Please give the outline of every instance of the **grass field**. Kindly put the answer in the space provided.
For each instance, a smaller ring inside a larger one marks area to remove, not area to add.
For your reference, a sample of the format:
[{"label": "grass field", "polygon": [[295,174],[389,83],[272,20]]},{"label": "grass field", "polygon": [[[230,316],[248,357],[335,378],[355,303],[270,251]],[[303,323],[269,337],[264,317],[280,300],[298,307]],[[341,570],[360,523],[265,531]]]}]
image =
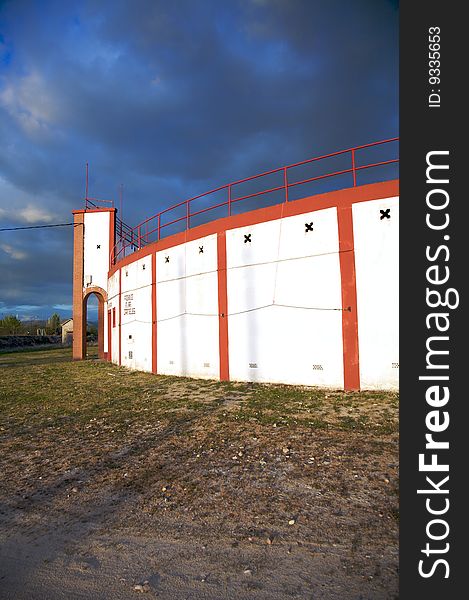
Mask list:
[{"label": "grass field", "polygon": [[[398,395],[376,392],[348,393],[287,386],[192,380],[133,372],[95,359],[72,363],[69,349],[0,354],[0,527],[3,555],[22,567],[37,598],[59,598],[56,590],[78,590],[76,597],[127,598],[135,595],[134,586],[148,580],[143,591],[164,598],[289,598],[386,599],[397,597],[398,474]],[[48,556],[36,552],[27,560],[20,549],[32,538],[40,549],[48,538]],[[0,580],[12,598],[23,598],[6,566]],[[22,587],[26,599],[30,590]]]}]

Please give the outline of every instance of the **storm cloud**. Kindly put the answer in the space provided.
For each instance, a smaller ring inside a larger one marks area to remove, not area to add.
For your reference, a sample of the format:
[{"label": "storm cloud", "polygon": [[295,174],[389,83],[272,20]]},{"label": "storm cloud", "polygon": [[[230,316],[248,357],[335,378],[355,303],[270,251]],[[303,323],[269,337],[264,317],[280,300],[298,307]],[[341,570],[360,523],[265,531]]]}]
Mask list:
[{"label": "storm cloud", "polygon": [[[167,206],[226,182],[328,152],[398,135],[398,6],[389,0],[330,0],[297,0],[157,1],[153,0],[77,2],[16,0],[0,4],[0,227],[70,222],[71,210],[83,207],[85,162],[89,161],[91,195],[117,199],[118,184],[124,183],[124,220],[132,225]],[[0,313],[14,312],[23,315],[49,315],[56,308],[66,316],[71,300],[72,227],[0,233]]]}]

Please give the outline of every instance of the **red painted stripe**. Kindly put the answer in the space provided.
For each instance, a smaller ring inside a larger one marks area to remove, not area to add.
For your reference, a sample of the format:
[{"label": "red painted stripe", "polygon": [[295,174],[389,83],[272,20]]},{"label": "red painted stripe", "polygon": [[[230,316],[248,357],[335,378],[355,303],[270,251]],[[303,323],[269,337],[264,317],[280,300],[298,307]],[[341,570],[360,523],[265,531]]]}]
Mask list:
[{"label": "red painted stripe", "polygon": [[108,341],[108,350],[106,354],[106,358],[110,363],[112,360],[112,318],[111,316],[112,312],[109,308],[108,311],[108,318],[107,322],[108,332],[107,330],[108,336],[107,335]]},{"label": "red painted stripe", "polygon": [[156,304],[157,300],[156,273],[156,254],[152,252],[152,257],[151,261],[152,267],[152,371],[155,375],[157,372],[157,308]]},{"label": "red painted stripe", "polygon": [[122,311],[121,307],[122,299],[122,284],[121,286],[122,271],[123,270],[119,269],[119,312],[118,335],[118,361],[119,367],[121,364],[121,329]]},{"label": "red painted stripe", "polygon": [[218,233],[217,238],[218,274],[218,296],[219,318],[219,346],[220,378],[221,381],[229,381],[229,360],[228,337],[228,307],[227,284],[227,269],[226,246],[226,233],[223,231]]},{"label": "red painted stripe", "polygon": [[343,356],[344,372],[344,390],[360,390],[359,352],[358,335],[357,298],[353,228],[352,205],[337,207],[338,226],[342,298],[342,309]]},{"label": "red painted stripe", "polygon": [[105,320],[104,311],[104,301],[105,303],[104,297],[100,294],[98,297],[98,356],[100,359],[104,359],[104,318]]},{"label": "red painted stripe", "polygon": [[84,252],[84,214],[74,214],[73,271],[73,350],[73,360],[82,360],[85,358],[86,326],[84,323],[85,304],[83,296]]},{"label": "red painted stripe", "polygon": [[82,209],[72,210],[72,214],[96,213],[99,212],[110,212],[114,211],[114,212],[118,209],[114,208],[96,208],[92,209],[88,208],[86,209]]},{"label": "red painted stripe", "polygon": [[114,208],[113,212],[110,212],[109,219],[110,219],[109,228],[109,249],[108,253],[109,259],[109,270],[112,266],[111,259],[111,253],[114,247],[116,242],[115,239],[115,227],[116,211]]}]

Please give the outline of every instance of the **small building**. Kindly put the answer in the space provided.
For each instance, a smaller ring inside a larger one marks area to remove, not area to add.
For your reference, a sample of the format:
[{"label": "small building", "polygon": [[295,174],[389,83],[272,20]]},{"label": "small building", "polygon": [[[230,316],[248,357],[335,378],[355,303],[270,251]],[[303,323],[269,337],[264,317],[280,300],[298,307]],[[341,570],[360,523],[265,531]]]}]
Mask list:
[{"label": "small building", "polygon": [[69,319],[65,320],[61,325],[62,337],[62,344],[65,345],[71,345],[73,340],[73,319]]}]

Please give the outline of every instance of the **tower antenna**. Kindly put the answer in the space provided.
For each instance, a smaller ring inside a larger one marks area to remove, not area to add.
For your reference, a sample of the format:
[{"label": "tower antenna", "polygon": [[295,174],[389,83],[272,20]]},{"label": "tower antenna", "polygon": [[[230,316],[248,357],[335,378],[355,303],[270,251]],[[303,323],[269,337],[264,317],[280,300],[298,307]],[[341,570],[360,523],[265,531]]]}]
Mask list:
[{"label": "tower antenna", "polygon": [[121,222],[123,219],[123,191],[124,185],[121,183],[119,187],[119,208]]},{"label": "tower antenna", "polygon": [[88,200],[88,195],[89,175],[89,165],[87,161],[86,163],[86,174],[85,193],[85,208],[87,208]]}]

